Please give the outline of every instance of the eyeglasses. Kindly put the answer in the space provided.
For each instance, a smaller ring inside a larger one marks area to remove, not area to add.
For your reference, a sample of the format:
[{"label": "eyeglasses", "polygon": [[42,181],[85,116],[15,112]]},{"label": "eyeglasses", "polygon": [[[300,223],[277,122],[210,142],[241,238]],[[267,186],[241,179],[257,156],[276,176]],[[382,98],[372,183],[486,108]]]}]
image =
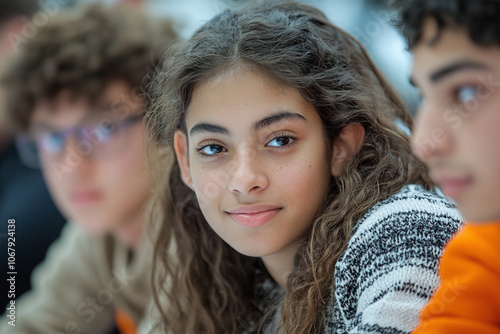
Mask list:
[{"label": "eyeglasses", "polygon": [[[38,169],[40,166],[40,158],[52,160],[60,159],[64,152],[86,156],[108,156],[112,153],[120,150],[126,142],[126,133],[131,126],[143,119],[143,114],[133,115],[122,119],[111,113],[98,113],[97,115],[85,120],[80,124],[74,127],[56,131],[47,129],[34,129],[27,132],[16,137],[16,144],[22,162],[29,167]],[[67,146],[68,139],[73,136],[76,140],[76,148],[71,148]]]}]

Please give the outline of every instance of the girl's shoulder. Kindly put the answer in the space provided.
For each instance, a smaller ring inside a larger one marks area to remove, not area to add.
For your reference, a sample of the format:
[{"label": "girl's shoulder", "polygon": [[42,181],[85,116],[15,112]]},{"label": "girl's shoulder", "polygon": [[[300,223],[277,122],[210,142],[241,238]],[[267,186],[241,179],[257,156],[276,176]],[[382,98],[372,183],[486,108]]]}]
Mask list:
[{"label": "girl's shoulder", "polygon": [[351,236],[368,232],[375,233],[379,230],[393,230],[394,233],[400,232],[420,230],[420,231],[427,230],[444,229],[448,230],[453,234],[460,226],[463,220],[457,208],[455,203],[438,192],[426,190],[422,185],[411,184],[405,186],[398,192],[379,202],[366,212],[356,225]]},{"label": "girl's shoulder", "polygon": [[[326,317],[328,326],[337,328],[336,333],[359,332],[370,332],[379,327],[381,332],[396,332],[407,333],[411,332],[412,323],[401,322],[401,319],[418,319],[418,314],[439,284],[438,270],[439,260],[445,245],[461,226],[462,219],[454,203],[436,192],[428,191],[418,185],[407,185],[398,192],[374,205],[358,222],[352,232],[346,249],[335,265],[335,292],[333,290],[335,306],[330,307]],[[381,313],[386,315],[382,324],[380,320]]]}]

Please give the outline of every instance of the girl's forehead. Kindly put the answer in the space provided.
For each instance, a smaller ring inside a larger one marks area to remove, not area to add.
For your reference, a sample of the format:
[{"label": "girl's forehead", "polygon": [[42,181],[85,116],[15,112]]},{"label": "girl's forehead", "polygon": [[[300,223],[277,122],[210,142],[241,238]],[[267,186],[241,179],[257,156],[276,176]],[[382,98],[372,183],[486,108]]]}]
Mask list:
[{"label": "girl's forehead", "polygon": [[206,78],[197,84],[195,88],[200,86],[213,87],[218,85],[225,81],[240,77],[249,76],[258,77],[262,81],[277,88],[289,87],[264,70],[253,64],[248,64],[243,61],[238,61],[237,63],[214,70],[206,75]]},{"label": "girl's forehead", "polygon": [[287,86],[281,85],[261,74],[248,71],[238,71],[204,83],[194,89],[186,115],[186,120],[188,124],[195,120],[202,118],[221,117],[226,117],[231,118],[236,117],[241,121],[248,119],[256,119],[266,114],[280,111],[301,112],[314,107],[303,98],[298,90]]},{"label": "girl's forehead", "polygon": [[231,140],[260,140],[262,136],[267,136],[270,132],[290,130],[304,130],[314,125],[321,126],[321,122],[313,106],[303,100],[298,91],[278,89],[253,72],[245,72],[238,75],[230,77],[216,85],[208,85],[204,87],[200,87],[194,93],[186,118],[186,134],[193,140],[232,138]]}]

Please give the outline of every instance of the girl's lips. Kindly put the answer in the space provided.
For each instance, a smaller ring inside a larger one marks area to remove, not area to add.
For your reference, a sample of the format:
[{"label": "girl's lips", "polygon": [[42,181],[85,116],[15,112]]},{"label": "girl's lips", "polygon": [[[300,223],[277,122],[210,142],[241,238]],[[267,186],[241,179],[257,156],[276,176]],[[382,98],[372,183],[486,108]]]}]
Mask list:
[{"label": "girl's lips", "polygon": [[252,207],[243,207],[233,210],[226,212],[234,222],[240,225],[251,227],[255,227],[263,225],[272,219],[281,211],[282,207],[260,206],[254,206]]}]

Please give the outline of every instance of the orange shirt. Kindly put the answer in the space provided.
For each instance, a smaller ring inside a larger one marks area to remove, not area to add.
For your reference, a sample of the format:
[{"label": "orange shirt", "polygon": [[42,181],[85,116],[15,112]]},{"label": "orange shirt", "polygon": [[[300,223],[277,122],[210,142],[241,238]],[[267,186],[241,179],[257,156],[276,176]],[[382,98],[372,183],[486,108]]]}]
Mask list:
[{"label": "orange shirt", "polygon": [[447,247],[442,258],[440,272],[442,283],[434,296],[421,313],[421,324],[412,334],[427,334],[448,333],[459,334],[463,333],[472,334],[500,334],[500,221],[496,222],[466,224],[464,229],[456,235]]},{"label": "orange shirt", "polygon": [[118,310],[115,313],[115,317],[116,325],[118,329],[121,334],[137,334],[137,329],[133,319],[132,318],[129,314],[124,311]]}]

